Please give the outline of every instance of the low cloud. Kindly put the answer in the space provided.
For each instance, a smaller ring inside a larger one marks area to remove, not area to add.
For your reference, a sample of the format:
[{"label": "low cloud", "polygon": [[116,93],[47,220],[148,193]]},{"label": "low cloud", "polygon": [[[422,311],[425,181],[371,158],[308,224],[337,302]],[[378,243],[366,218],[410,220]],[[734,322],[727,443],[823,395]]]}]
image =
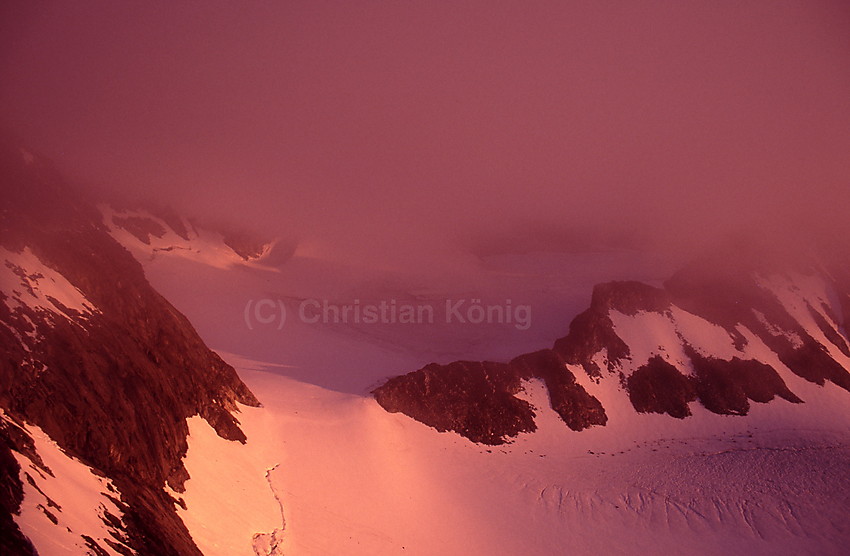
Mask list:
[{"label": "low cloud", "polygon": [[640,244],[681,251],[739,230],[776,234],[776,242],[812,230],[838,236],[847,234],[846,206],[850,206],[850,18],[843,2],[747,4],[653,2],[615,7],[581,3],[467,3],[449,6],[371,3],[250,5],[206,2],[202,8],[171,3],[128,5],[91,1],[6,7],[0,35],[0,120],[78,179],[110,192],[145,197],[214,219],[223,217],[268,233],[300,238],[306,246],[338,256],[383,261],[431,261],[450,250],[515,243],[521,249]]}]

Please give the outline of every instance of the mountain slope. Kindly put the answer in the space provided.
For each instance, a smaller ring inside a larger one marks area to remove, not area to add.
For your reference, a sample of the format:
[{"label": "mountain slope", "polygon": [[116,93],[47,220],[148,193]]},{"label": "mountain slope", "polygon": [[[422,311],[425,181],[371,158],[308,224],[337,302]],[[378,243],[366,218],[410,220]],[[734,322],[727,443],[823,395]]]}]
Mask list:
[{"label": "mountain slope", "polygon": [[244,232],[234,231],[225,225],[214,226],[202,225],[167,210],[144,206],[128,207],[100,203],[97,208],[102,215],[104,224],[111,236],[141,261],[146,261],[161,255],[169,254],[221,268],[242,264],[255,263],[266,265],[277,265],[291,255],[291,247],[276,241],[264,241]]},{"label": "mountain slope", "polygon": [[605,408],[593,392],[605,390],[628,399],[634,411],[665,414],[677,418],[689,417],[693,401],[718,414],[747,415],[752,403],[767,403],[779,397],[793,403],[806,402],[788,387],[784,378],[789,372],[821,386],[828,381],[850,391],[850,351],[845,327],[850,290],[823,267],[813,263],[796,267],[751,265],[728,270],[724,264],[708,265],[704,262],[679,271],[661,289],[637,282],[610,282],[595,287],[589,309],[573,319],[568,335],[556,341],[552,349],[521,356],[506,364],[461,362],[429,367],[391,379],[374,391],[375,398],[387,411],[404,413],[440,430],[452,430],[476,442],[499,444],[521,432],[535,430],[534,412],[517,397],[525,380],[543,378],[551,406],[571,429],[578,430],[606,424]]},{"label": "mountain slope", "polygon": [[[14,517],[2,522],[16,553],[30,552],[18,529],[29,536],[42,527],[68,528],[76,509],[53,507],[47,493],[39,515],[20,513],[24,490],[48,493],[47,483],[56,470],[42,464],[38,444],[55,445],[70,468],[85,469],[107,481],[104,494],[115,506],[100,517],[108,526],[100,539],[73,531],[90,550],[100,553],[200,554],[175,508],[188,475],[181,460],[187,451],[188,418],[199,414],[222,438],[243,443],[246,439],[236,420],[237,403],[254,406],[259,403],[230,367],[206,347],[188,321],[147,283],[141,265],[109,235],[97,210],[79,197],[47,163],[26,152],[3,147],[0,151],[0,174],[5,192],[0,210],[0,403],[3,413],[2,471],[12,486],[3,494],[2,507]],[[163,489],[167,486],[178,494],[173,497]]]},{"label": "mountain slope", "polygon": [[[224,269],[201,261],[194,263],[174,252],[152,257],[142,251],[141,259],[152,282],[199,325],[205,336],[239,372],[265,406],[262,410],[244,409],[239,418],[249,440],[258,437],[279,467],[268,471],[268,479],[286,512],[286,534],[272,538],[288,554],[536,555],[622,553],[726,554],[731,553],[840,554],[847,542],[848,450],[846,392],[828,380],[822,387],[777,364],[775,369],[789,390],[807,403],[794,403],[778,396],[769,404],[751,402],[746,418],[712,412],[696,401],[687,404],[692,416],[677,420],[664,413],[637,413],[616,373],[609,373],[603,360],[597,361],[604,376],[596,381],[577,363],[568,366],[575,383],[562,373],[564,355],[545,349],[516,359],[515,364],[463,362],[442,376],[438,366],[420,374],[406,386],[431,393],[419,408],[447,421],[479,411],[475,434],[495,437],[502,423],[526,425],[525,415],[532,415],[536,432],[520,432],[510,443],[495,447],[471,442],[455,433],[442,434],[401,413],[389,413],[365,393],[381,376],[408,365],[407,360],[382,358],[384,348],[409,347],[410,367],[433,358],[451,362],[447,353],[420,348],[449,339],[475,350],[475,338],[500,332],[496,328],[445,327],[445,335],[429,327],[403,326],[388,332],[372,324],[352,328],[352,342],[335,327],[307,325],[292,312],[284,324],[243,321],[246,300],[322,297],[321,279],[333,280],[346,289],[331,294],[329,299],[352,299],[368,291],[381,300],[397,296],[398,288],[367,289],[338,267],[305,268],[298,255],[275,272],[239,264]],[[195,419],[186,464],[192,476],[184,499],[192,510],[193,481],[235,466],[228,453],[203,447],[205,436],[194,436]],[[208,527],[183,518],[206,554],[228,554],[225,533],[243,528],[234,521],[211,520]],[[556,282],[547,269],[546,276],[525,273],[500,291],[517,301],[520,286],[541,291],[540,302],[564,290],[540,286]],[[676,312],[676,326],[685,330],[696,347],[719,349],[729,334],[713,335]],[[518,345],[532,345],[554,335],[539,322],[536,302],[533,335]],[[462,298],[455,284],[444,290],[438,282],[429,295],[438,300]],[[575,267],[560,265],[556,273],[567,287],[575,287]],[[605,426],[581,427],[583,419],[599,415],[604,410]],[[621,329],[638,359],[640,350],[654,352]],[[552,409],[549,392],[557,389],[559,413]],[[520,270],[534,267],[535,255],[516,265]],[[668,334],[657,334],[654,340],[672,349]],[[753,352],[755,359],[773,362],[768,353]],[[517,399],[496,414],[508,394]],[[486,271],[469,281],[486,284]],[[438,393],[452,410],[442,413]],[[236,504],[245,511],[254,509],[255,504]],[[226,493],[201,492],[227,500]],[[132,236],[128,247],[144,244]],[[472,288],[464,296],[482,297]],[[399,403],[409,394],[400,388]]]}]

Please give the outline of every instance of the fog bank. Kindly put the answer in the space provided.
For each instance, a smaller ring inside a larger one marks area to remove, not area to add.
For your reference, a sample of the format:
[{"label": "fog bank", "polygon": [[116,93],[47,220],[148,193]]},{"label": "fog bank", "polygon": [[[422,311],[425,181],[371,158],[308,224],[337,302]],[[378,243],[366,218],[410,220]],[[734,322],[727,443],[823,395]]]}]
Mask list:
[{"label": "fog bank", "polygon": [[377,2],[184,3],[150,2],[134,5],[87,1],[0,7],[0,121],[79,180],[114,193],[151,198],[193,214],[233,220],[268,233],[297,237],[319,251],[367,260],[438,260],[444,251],[526,235],[525,245],[641,244],[680,251],[741,229],[776,235],[777,242],[811,230],[846,236],[850,186],[850,9],[843,1],[739,3],[459,2],[444,5]]}]

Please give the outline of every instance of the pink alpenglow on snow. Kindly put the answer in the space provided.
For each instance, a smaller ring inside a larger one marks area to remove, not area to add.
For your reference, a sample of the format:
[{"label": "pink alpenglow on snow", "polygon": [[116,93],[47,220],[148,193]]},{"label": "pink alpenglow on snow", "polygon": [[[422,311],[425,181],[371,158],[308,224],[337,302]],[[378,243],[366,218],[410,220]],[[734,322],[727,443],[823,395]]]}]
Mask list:
[{"label": "pink alpenglow on snow", "polygon": [[850,512],[850,219],[850,5],[842,0],[718,3],[713,1],[610,3],[564,0],[440,3],[357,2],[195,3],[80,1],[61,3],[3,3],[0,11],[0,396],[0,554],[194,556],[624,554],[840,554],[847,551]]}]

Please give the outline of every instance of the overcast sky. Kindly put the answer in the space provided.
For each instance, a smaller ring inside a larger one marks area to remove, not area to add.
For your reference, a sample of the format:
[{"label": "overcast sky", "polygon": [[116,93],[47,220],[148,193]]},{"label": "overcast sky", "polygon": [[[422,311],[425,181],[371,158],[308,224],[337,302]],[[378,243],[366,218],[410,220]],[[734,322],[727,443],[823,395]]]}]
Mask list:
[{"label": "overcast sky", "polygon": [[226,2],[3,2],[0,12],[0,121],[77,178],[120,191],[142,192],[197,213],[226,215],[255,226],[374,255],[431,248],[458,236],[515,229],[533,221],[546,226],[601,226],[607,229],[638,229],[665,238],[703,237],[743,225],[777,225],[791,231],[823,223],[846,232],[850,199],[850,5],[845,1],[678,1]]}]

